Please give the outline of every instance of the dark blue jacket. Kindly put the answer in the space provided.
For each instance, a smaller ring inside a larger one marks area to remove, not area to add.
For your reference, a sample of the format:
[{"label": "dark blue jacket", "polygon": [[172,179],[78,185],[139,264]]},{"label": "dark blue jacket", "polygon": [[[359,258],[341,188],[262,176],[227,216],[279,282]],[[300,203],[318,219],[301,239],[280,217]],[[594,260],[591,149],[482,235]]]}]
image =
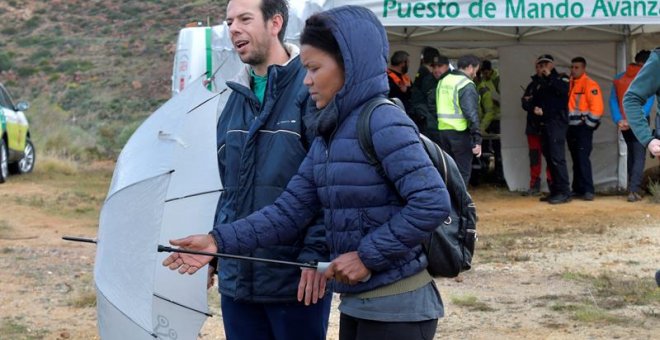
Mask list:
[{"label": "dark blue jacket", "polygon": [[356,127],[360,110],[368,100],[377,96],[386,96],[388,89],[386,70],[388,47],[385,31],[372,12],[361,7],[345,6],[325,12],[327,22],[339,44],[344,61],[345,84],[328,105],[318,113],[317,130],[318,134],[299,170],[275,204],[230,225],[215,228],[212,232],[220,251],[232,253],[247,253],[259,245],[288,243],[297,238],[319,208],[323,208],[327,241],[332,260],[342,253],[357,251],[361,260],[372,272],[371,280],[352,286],[335,283],[335,291],[341,293],[354,293],[366,291],[394,282],[422,271],[428,263],[419,244],[449,215],[450,203],[445,185],[420,144],[417,130],[413,122],[400,110],[391,106],[379,106],[372,115],[371,128],[374,147],[388,178],[382,178],[368,162],[358,144]]},{"label": "dark blue jacket", "polygon": [[[216,224],[233,222],[263,207],[273,203],[282,192],[304,158],[312,139],[302,119],[309,96],[303,84],[304,70],[297,55],[297,47],[290,47],[293,58],[284,66],[271,65],[268,70],[268,81],[262,106],[250,87],[247,69],[239,74],[237,81],[226,83],[233,90],[219,119],[217,132],[219,169],[225,191],[221,195],[216,215]],[[221,260],[219,271],[219,289],[222,294],[242,301],[261,302],[276,302],[295,301],[300,272],[298,268],[234,260]],[[305,262],[328,259],[322,219],[295,238],[285,245],[255,248],[250,254],[259,257]]]}]

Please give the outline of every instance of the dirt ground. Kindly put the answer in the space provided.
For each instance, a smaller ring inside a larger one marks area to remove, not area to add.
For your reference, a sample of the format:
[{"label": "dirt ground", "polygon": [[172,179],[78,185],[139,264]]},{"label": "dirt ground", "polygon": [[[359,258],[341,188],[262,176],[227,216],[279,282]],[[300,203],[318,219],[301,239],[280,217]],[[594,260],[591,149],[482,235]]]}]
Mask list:
[{"label": "dirt ground", "polygon": [[[660,263],[660,206],[646,198],[640,203],[627,203],[624,196],[597,196],[594,202],[575,201],[555,206],[499,188],[485,186],[470,190],[477,204],[479,240],[473,268],[457,279],[438,279],[437,283],[445,303],[446,315],[439,323],[436,339],[591,339],[595,338],[656,339],[660,325],[660,292],[652,278]],[[111,162],[90,167],[64,171],[39,169],[32,175],[10,177],[7,183],[0,185],[0,317],[0,339],[97,339],[94,289],[92,276],[95,251],[94,245],[63,242],[61,235],[95,236],[99,208],[104,200],[112,169]],[[209,296],[212,312],[218,315],[209,319],[200,334],[200,339],[224,339],[216,290],[211,290]],[[336,339],[338,329],[337,296],[335,296],[328,339]]]}]

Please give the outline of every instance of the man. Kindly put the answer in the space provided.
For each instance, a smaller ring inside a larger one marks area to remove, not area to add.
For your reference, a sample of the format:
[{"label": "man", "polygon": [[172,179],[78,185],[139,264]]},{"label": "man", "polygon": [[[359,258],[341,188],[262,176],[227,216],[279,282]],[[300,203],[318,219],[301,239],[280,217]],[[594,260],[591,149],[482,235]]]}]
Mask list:
[{"label": "man", "polygon": [[449,62],[448,58],[440,54],[436,48],[426,47],[422,51],[421,60],[421,64],[416,75],[411,92],[411,97],[412,115],[420,130],[423,133],[438,144],[437,127],[437,119],[434,108],[428,106],[429,98],[434,96],[438,80],[440,76],[449,70]]},{"label": "man", "polygon": [[479,112],[480,130],[490,135],[486,137],[487,150],[493,155],[495,162],[495,181],[503,184],[504,180],[502,165],[500,134],[500,119],[501,115],[500,106],[499,79],[499,75],[497,71],[493,69],[492,64],[489,60],[484,60],[480,67],[477,88],[480,98]]},{"label": "man", "polygon": [[[657,114],[660,110],[660,74],[660,45],[651,54],[647,61],[632,82],[628,90],[624,95],[623,106],[627,116],[630,127],[640,143],[646,147],[653,156],[660,157],[660,118]],[[654,134],[651,134],[649,123],[645,118],[642,109],[645,102],[655,94],[656,108],[656,124]],[[657,270],[655,276],[656,283],[660,288],[660,270]]]},{"label": "man", "polygon": [[[225,189],[220,198],[216,215],[216,224],[227,223],[240,219],[261,208],[271,204],[280,195],[306,155],[306,149],[313,137],[306,129],[304,114],[309,99],[303,83],[305,71],[300,62],[298,47],[282,43],[289,15],[286,0],[230,0],[227,6],[227,22],[235,50],[243,62],[247,64],[234,81],[226,82],[232,91],[218,122],[218,161],[221,178]],[[297,268],[262,264],[253,262],[223,259],[218,262],[219,287],[224,328],[228,339],[325,339],[331,298],[327,296],[309,307],[295,300],[305,294],[306,303],[310,303],[303,290],[326,285],[324,280],[312,270],[301,270]],[[299,262],[326,260],[324,226],[319,222],[310,226],[293,245],[257,249],[252,256]]]},{"label": "man", "polygon": [[571,60],[571,75],[568,105],[569,113],[569,126],[567,136],[567,141],[573,164],[573,173],[572,194],[586,201],[594,201],[594,188],[590,156],[592,149],[593,132],[598,128],[603,111],[603,105],[602,92],[599,85],[586,74],[587,61],[582,57],[576,57]]},{"label": "man", "polygon": [[479,97],[473,80],[480,68],[480,61],[475,55],[466,55],[459,58],[457,64],[458,69],[445,73],[439,80],[435,94],[435,104],[438,124],[440,147],[455,160],[465,183],[468,185],[472,168],[472,160],[474,156],[480,157],[482,139],[479,127]]},{"label": "man", "polygon": [[541,75],[538,79],[538,84],[531,100],[531,105],[533,113],[541,118],[541,142],[543,154],[549,165],[552,178],[552,183],[550,187],[550,196],[541,197],[540,201],[546,201],[551,204],[560,204],[569,202],[571,197],[568,172],[565,157],[565,148],[568,125],[567,105],[569,88],[569,77],[564,74],[560,75],[554,68],[554,58],[547,53],[537,58],[536,62],[539,66]]},{"label": "man", "polygon": [[484,60],[481,65],[480,70],[480,75],[477,87],[478,92],[480,96],[480,129],[486,133],[499,134],[500,128],[500,104],[499,81],[499,75],[497,71],[492,68],[492,63],[488,60]]},{"label": "man", "polygon": [[[541,142],[542,136],[541,130],[542,124],[542,116],[535,114],[533,102],[537,92],[541,87],[542,67],[542,63],[535,63],[535,74],[531,77],[532,81],[528,85],[521,99],[522,107],[527,113],[525,133],[527,137],[530,163],[530,180],[529,189],[522,194],[528,196],[540,194],[542,159],[542,146]],[[552,177],[550,167],[550,162],[546,159],[546,180],[549,188],[552,186]]]},{"label": "man", "polygon": [[[634,62],[628,65],[626,71],[618,74],[614,77],[613,84],[610,96],[610,106],[612,119],[617,125],[626,143],[627,149],[627,165],[628,195],[627,200],[630,202],[635,202],[642,199],[641,192],[641,185],[643,174],[646,155],[645,154],[645,148],[635,137],[629,125],[625,111],[623,108],[623,98],[631,83],[649,57],[650,51],[646,50],[642,50],[635,55]],[[643,111],[647,121],[652,107],[653,100],[648,100]]]},{"label": "man", "polygon": [[412,86],[410,78],[408,74],[409,54],[404,51],[395,51],[390,58],[390,67],[388,68],[389,94],[389,98],[397,98],[401,100],[404,105],[406,112],[410,112],[411,108],[410,98],[411,94],[410,88]]}]

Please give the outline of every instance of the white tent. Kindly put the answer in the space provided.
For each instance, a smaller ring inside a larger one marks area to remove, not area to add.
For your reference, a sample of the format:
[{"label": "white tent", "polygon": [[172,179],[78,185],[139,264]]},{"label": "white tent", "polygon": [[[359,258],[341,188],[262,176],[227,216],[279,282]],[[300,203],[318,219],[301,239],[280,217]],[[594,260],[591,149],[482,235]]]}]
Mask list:
[{"label": "white tent", "polygon": [[[527,188],[529,175],[526,138],[524,134],[525,114],[520,105],[521,90],[530,80],[535,59],[540,54],[551,53],[559,70],[567,73],[571,58],[582,55],[588,62],[587,73],[600,84],[604,95],[606,110],[601,127],[594,134],[594,149],[591,157],[596,190],[603,191],[626,187],[625,145],[610,117],[608,103],[612,77],[623,69],[638,49],[660,46],[660,6],[656,1],[606,0],[453,0],[420,1],[410,0],[290,0],[291,8],[287,39],[296,41],[307,17],[315,12],[344,5],[359,5],[371,9],[380,19],[387,31],[392,50],[406,50],[413,56],[418,56],[423,46],[437,47],[450,57],[456,57],[467,52],[498,61],[502,102],[502,151],[505,177],[510,190],[522,190]],[[226,45],[213,47],[214,52],[231,50],[228,39],[217,36],[214,41],[224,41]],[[411,58],[411,73],[418,68],[418,58]],[[216,29],[215,34],[226,35],[227,29]]]}]

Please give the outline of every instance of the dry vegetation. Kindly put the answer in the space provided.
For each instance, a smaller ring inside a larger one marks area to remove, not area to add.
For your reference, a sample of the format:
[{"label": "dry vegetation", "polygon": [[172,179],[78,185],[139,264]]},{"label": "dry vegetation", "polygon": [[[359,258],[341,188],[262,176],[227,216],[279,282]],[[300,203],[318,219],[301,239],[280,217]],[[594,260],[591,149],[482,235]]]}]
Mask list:
[{"label": "dry vegetation", "polygon": [[[657,205],[647,198],[641,203],[628,204],[623,196],[598,196],[595,202],[575,201],[567,205],[553,206],[494,187],[484,187],[473,190],[480,217],[479,229],[480,235],[474,269],[457,279],[437,279],[446,307],[446,316],[440,323],[437,338],[504,339],[593,338],[652,339],[660,328],[660,289],[656,287],[652,277],[660,264],[660,216]],[[60,240],[62,234],[95,236],[99,209],[104,199],[113,166],[111,162],[86,165],[54,159],[45,162],[42,158],[34,174],[23,176],[16,176],[0,187],[0,200],[4,203],[0,215],[0,281],[4,285],[0,295],[0,339],[97,339],[94,291],[92,275],[95,250],[92,245],[67,243]],[[220,314],[209,320],[201,332],[201,339],[223,339]],[[338,316],[334,307],[328,339],[337,338]],[[213,290],[209,298],[212,312],[219,314],[217,294]]]}]

